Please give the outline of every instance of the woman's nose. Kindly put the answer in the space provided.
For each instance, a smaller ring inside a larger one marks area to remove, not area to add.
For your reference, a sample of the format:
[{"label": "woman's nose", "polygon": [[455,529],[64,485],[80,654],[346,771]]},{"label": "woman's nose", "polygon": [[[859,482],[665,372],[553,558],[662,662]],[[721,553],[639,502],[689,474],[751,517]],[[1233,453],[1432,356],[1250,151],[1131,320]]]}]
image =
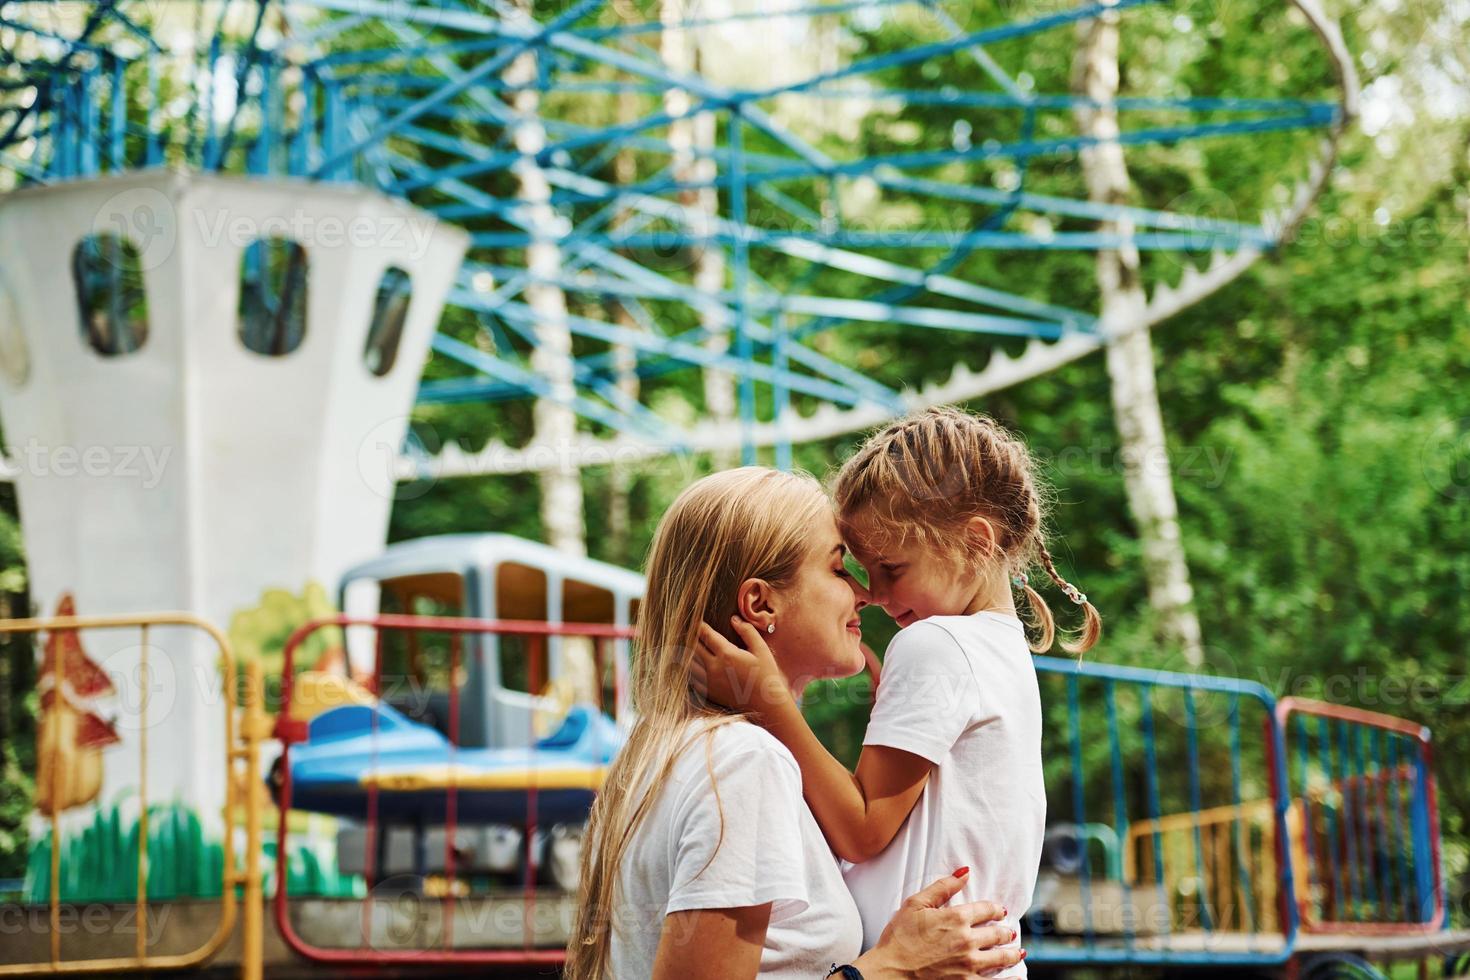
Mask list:
[{"label": "woman's nose", "polygon": [[849,581],[855,596],[855,608],[859,610],[872,603],[871,592],[853,577]]}]

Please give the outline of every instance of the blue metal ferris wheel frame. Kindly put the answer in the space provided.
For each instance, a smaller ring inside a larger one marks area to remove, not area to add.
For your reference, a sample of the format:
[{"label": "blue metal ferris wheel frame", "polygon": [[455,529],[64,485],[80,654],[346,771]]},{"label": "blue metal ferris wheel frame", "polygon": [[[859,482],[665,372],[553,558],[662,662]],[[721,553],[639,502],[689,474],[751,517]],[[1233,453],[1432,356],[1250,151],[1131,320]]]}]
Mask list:
[{"label": "blue metal ferris wheel frame", "polygon": [[[839,406],[869,404],[901,412],[902,394],[805,343],[823,332],[858,322],[1048,341],[1101,330],[1096,315],[950,275],[975,251],[1092,251],[1124,247],[1191,254],[1273,249],[1280,228],[1039,193],[1028,188],[1028,164],[1037,158],[1075,155],[1101,141],[1091,137],[1037,138],[1038,116],[1099,106],[1077,95],[1034,93],[1002,68],[986,48],[1093,18],[1162,5],[1162,0],[1114,0],[966,31],[949,21],[950,37],[856,60],[787,84],[735,90],[618,46],[668,28],[692,29],[758,17],[826,17],[898,7],[912,0],[801,4],[774,11],[611,25],[593,23],[603,0],[579,0],[548,22],[535,22],[501,1],[490,15],[449,0],[430,5],[369,0],[228,0],[197,56],[209,79],[180,123],[164,118],[159,61],[165,49],[117,0],[96,0],[81,30],[71,38],[31,22],[32,0],[0,0],[0,27],[52,45],[56,56],[9,64],[0,90],[0,166],[21,183],[54,183],[179,162],[204,170],[364,183],[414,202],[447,220],[493,219],[506,229],[473,232],[471,253],[449,302],[490,323],[505,342],[489,355],[441,334],[433,349],[475,372],[469,377],[424,382],[419,403],[565,396],[539,379],[514,349],[535,342],[535,314],[519,293],[540,284],[619,303],[639,329],[589,316],[568,314],[571,334],[636,352],[635,375],[647,379],[691,367],[715,368],[739,378],[739,417],[747,432],[756,420],[755,384],[769,385],[778,414],[796,393]],[[806,141],[759,104],[794,94],[805,98],[1009,110],[1022,114],[1020,138],[839,160]],[[1343,106],[1328,100],[1212,97],[1120,97],[1106,106],[1118,112],[1179,113],[1187,122],[1122,130],[1112,143],[1134,147],[1342,126]],[[504,127],[500,144],[522,119],[504,98],[523,88],[601,96],[682,89],[693,104],[677,116],[666,108],[612,126],[591,126],[542,114],[546,145],[534,154],[454,138],[430,124],[447,118]],[[843,222],[837,187],[860,178],[887,192],[996,208],[977,227],[867,230]],[[575,393],[567,407],[601,426],[679,445],[681,433],[617,387],[612,353],[596,352],[574,358]],[[722,118],[723,143],[689,152],[717,165],[710,179],[682,179],[669,168],[624,184],[598,176],[619,149],[672,154],[659,131],[698,111]],[[915,89],[860,84],[885,71],[955,55],[971,57],[997,90]],[[821,269],[856,276],[879,286],[862,298],[802,293],[763,280],[754,258],[768,255],[807,262],[806,283]],[[716,247],[726,253],[731,287],[713,294],[627,255],[631,251],[673,252]],[[485,189],[529,161],[544,171],[557,213],[591,212],[554,230],[535,224],[518,201]],[[706,348],[704,326],[666,332],[654,307],[668,302],[704,312],[729,324],[729,352]],[[1000,159],[1014,164],[1015,186],[1002,189],[920,175],[937,167]],[[564,251],[562,274],[545,282],[504,257],[550,238]],[[397,44],[309,55],[309,49],[368,21],[387,27]],[[1022,209],[1056,219],[1108,223],[1114,230],[1058,231],[1042,236],[1006,227]],[[679,195],[712,190],[729,204],[701,229],[684,222]],[[262,44],[262,27],[272,9],[291,22],[318,19],[286,43]],[[220,125],[213,110],[221,66],[233,68],[234,107]],[[528,51],[537,55],[537,77],[525,86],[506,83],[505,68]],[[230,39],[223,32],[227,12],[240,9],[254,13],[248,36]],[[809,183],[824,189],[820,213],[782,186]],[[782,217],[779,227],[751,221],[756,200]],[[483,293],[472,278],[488,271],[498,285]],[[420,158],[425,149],[449,160],[431,167]],[[619,78],[580,77],[592,65]],[[469,54],[481,59],[464,69],[453,58]]]}]

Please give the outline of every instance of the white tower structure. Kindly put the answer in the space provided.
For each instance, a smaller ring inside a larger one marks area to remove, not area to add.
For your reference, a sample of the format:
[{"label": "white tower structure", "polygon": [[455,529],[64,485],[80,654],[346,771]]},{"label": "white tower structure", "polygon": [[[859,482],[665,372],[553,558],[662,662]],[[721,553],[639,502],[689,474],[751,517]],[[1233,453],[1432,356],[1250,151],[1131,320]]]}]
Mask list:
[{"label": "white tower structure", "polygon": [[[267,589],[299,596],[320,585],[329,592],[343,570],[381,552],[396,483],[392,468],[443,302],[467,249],[467,234],[403,202],[354,185],[218,176],[157,169],[18,191],[0,199],[0,414],[13,466],[33,597],[40,614],[50,615],[70,595],[78,616],[184,609],[222,627],[260,607]],[[212,642],[197,632],[168,627],[150,633],[150,705],[147,744],[148,799],[193,811],[209,837],[219,838],[224,751],[218,669]],[[64,835],[114,807],[124,826],[136,819],[139,742],[122,709],[99,792],[62,813]],[[86,654],[112,677],[119,709],[137,703],[138,633],[85,631]]]}]

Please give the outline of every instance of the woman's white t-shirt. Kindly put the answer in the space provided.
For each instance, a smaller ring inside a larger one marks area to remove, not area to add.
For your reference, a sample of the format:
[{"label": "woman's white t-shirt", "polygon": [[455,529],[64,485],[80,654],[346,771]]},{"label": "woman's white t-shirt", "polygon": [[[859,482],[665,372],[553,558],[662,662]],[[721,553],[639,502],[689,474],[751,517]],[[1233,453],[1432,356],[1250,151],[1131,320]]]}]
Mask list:
[{"label": "woman's white t-shirt", "polygon": [[[1021,622],[1013,615],[987,611],[968,616],[935,616],[901,629],[888,647],[864,744],[889,746],[916,754],[935,764],[923,793],[888,848],[872,859],[857,865],[844,864],[845,879],[862,915],[865,949],[874,944],[904,898],[936,879],[966,865],[972,870],[954,904],[985,900],[999,903],[1010,911],[1005,923],[1019,932],[1019,920],[1032,901],[1045,831],[1046,803],[1041,757],[1042,717],[1038,683]],[[1003,974],[1007,977],[1026,977],[1024,962]]]},{"label": "woman's white t-shirt", "polygon": [[832,964],[848,963],[859,954],[863,927],[836,860],[802,797],[800,770],[790,752],[768,732],[743,720],[720,725],[708,736],[699,733],[708,722],[692,722],[682,743],[693,740],[677,759],[652,808],[630,842],[620,873],[610,950],[611,977],[615,980],[642,980],[651,976],[667,914],[681,910],[742,907],[773,903],[758,977],[803,980],[825,976]]}]

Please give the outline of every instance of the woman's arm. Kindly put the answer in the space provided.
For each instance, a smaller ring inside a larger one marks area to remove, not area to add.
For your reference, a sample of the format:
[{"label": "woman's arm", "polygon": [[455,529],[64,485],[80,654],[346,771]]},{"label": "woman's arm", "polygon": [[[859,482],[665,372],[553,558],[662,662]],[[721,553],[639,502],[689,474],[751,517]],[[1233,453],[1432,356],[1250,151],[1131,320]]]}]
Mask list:
[{"label": "woman's arm", "polygon": [[771,911],[771,902],[756,906],[719,909],[697,909],[674,912],[666,915],[654,963],[653,980],[753,980],[757,975]]},{"label": "woman's arm", "polygon": [[863,749],[854,775],[827,751],[808,726],[759,631],[741,618],[731,620],[746,648],[741,650],[707,625],[701,625],[701,655],[706,696],[727,706],[747,710],[791,751],[802,771],[803,795],[836,855],[857,864],[875,857],[891,842],[926,786],[933,764],[925,758],[894,747],[871,745]]}]

